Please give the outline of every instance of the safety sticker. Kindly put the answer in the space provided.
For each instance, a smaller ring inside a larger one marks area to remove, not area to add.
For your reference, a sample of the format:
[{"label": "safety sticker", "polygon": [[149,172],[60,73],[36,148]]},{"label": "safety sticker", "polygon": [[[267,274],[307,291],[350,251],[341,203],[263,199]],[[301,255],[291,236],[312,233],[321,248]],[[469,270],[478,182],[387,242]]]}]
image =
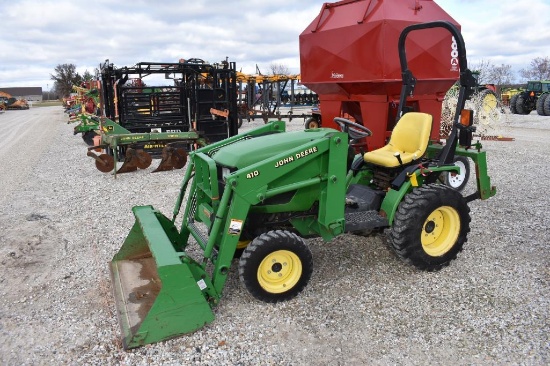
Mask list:
[{"label": "safety sticker", "polygon": [[231,219],[231,220],[228,233],[230,235],[240,235],[242,229],[243,223],[243,221],[241,220]]},{"label": "safety sticker", "polygon": [[202,279],[200,279],[197,283],[201,291],[207,288],[207,286],[204,280]]}]

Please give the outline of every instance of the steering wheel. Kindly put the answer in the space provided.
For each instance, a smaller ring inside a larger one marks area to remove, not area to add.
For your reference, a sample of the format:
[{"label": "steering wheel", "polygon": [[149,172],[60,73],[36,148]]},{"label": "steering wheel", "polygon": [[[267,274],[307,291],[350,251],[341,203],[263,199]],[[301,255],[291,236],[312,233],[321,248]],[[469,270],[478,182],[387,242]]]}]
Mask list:
[{"label": "steering wheel", "polygon": [[371,136],[372,134],[371,130],[366,127],[362,125],[344,118],[339,117],[335,117],[334,122],[341,128],[342,132],[348,133],[349,138],[353,140],[357,140],[362,138]]}]

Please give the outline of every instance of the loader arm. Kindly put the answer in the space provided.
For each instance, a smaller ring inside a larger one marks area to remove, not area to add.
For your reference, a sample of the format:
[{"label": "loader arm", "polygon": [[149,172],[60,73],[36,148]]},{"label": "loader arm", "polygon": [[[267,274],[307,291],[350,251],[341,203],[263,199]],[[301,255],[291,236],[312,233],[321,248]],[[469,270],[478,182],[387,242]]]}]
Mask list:
[{"label": "loader arm", "polygon": [[[233,172],[224,177],[220,177],[222,170],[216,165],[215,160],[199,150],[193,156],[193,165],[195,174],[186,206],[178,242],[181,246],[179,250],[185,250],[191,236],[195,239],[204,252],[201,265],[205,266],[209,262],[213,263],[212,281],[215,291],[221,293],[236,246],[251,207],[258,205],[275,196],[303,189],[316,191],[318,199],[318,214],[307,221],[307,225],[300,225],[296,230],[303,231],[307,227],[309,233],[314,232],[328,240],[342,233],[344,228],[344,202],[334,201],[345,196],[345,164],[348,147],[346,134],[332,130],[325,133],[323,139],[315,139],[292,149]],[[295,177],[292,181],[280,186],[281,179],[288,176]],[[314,202],[307,207],[302,207],[303,211],[311,208]]]}]

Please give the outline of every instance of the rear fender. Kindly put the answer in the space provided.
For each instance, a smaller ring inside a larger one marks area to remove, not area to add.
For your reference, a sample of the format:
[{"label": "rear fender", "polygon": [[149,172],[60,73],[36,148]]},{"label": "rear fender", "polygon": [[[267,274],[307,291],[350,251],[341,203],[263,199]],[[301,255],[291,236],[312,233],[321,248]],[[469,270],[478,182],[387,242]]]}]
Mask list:
[{"label": "rear fender", "polygon": [[417,169],[411,173],[407,174],[407,178],[398,189],[389,189],[385,196],[381,206],[381,210],[382,216],[386,217],[390,226],[391,226],[398,207],[406,194],[412,191],[415,187],[422,186],[428,175],[435,174],[439,174],[443,172],[454,172],[459,173],[460,171],[459,167],[452,165],[454,166],[431,167],[427,169]]}]

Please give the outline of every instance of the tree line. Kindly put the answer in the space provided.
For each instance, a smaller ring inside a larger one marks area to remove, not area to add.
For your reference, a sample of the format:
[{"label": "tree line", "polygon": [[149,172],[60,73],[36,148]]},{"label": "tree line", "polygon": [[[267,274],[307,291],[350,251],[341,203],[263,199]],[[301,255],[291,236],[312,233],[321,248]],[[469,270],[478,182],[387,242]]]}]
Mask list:
[{"label": "tree line", "polygon": [[50,74],[50,79],[54,81],[53,89],[52,90],[53,94],[60,98],[69,96],[73,91],[73,85],[79,86],[85,81],[89,81],[93,79],[93,75],[87,70],[81,76],[76,70],[76,65],[72,64],[60,64],[55,67],[53,74]]},{"label": "tree line", "polygon": [[[511,65],[504,64],[496,65],[490,61],[482,60],[470,67],[472,70],[479,71],[480,75],[478,80],[480,84],[493,84],[502,87],[517,85],[517,80]],[[76,70],[76,65],[72,64],[60,64],[56,66],[53,74],[49,75],[54,82],[53,93],[59,97],[67,97],[72,91],[73,84],[79,86],[82,82],[92,80],[93,76],[87,69],[81,76]],[[550,80],[550,57],[537,57],[531,61],[529,68],[519,70],[519,74],[524,81],[531,80]],[[287,66],[275,64],[271,64],[270,71],[274,74],[289,74]]]},{"label": "tree line", "polygon": [[[499,86],[507,86],[521,84],[521,82],[518,83],[514,72],[511,65],[503,64],[499,65],[495,65],[489,61],[483,60],[469,68],[480,72],[479,81],[480,84],[493,84]],[[550,80],[550,57],[546,56],[547,57],[537,57],[531,61],[529,68],[519,70],[519,74],[522,80]]]}]

